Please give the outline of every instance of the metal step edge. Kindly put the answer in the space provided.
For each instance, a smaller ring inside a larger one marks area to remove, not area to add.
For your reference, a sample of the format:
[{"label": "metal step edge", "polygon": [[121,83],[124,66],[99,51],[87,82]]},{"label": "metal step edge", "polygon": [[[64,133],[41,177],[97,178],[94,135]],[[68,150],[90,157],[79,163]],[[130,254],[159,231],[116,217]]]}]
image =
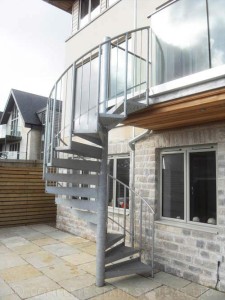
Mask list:
[{"label": "metal step edge", "polygon": [[99,181],[99,175],[97,174],[92,174],[94,175],[88,174],[73,174],[55,173],[47,173],[44,175],[44,179],[47,181],[64,182],[78,184],[79,184],[98,185]]},{"label": "metal step edge", "polygon": [[[146,105],[142,103],[137,102],[139,101],[134,102],[136,101],[127,101],[127,105],[126,110],[127,110],[127,114],[129,114],[136,111],[140,110],[146,107]],[[109,114],[121,114],[124,110],[124,103],[121,103],[121,104],[114,107],[107,112]]]},{"label": "metal step edge", "polygon": [[59,152],[69,153],[72,154],[76,154],[81,155],[85,157],[89,157],[99,159],[103,158],[102,157],[102,149],[98,147],[93,146],[86,144],[78,142],[72,142],[71,146],[68,150],[68,147],[56,147],[55,150]]},{"label": "metal step edge", "polygon": [[99,136],[95,134],[75,133],[74,135],[79,137],[85,140],[97,145],[102,146],[102,141]]},{"label": "metal step edge", "polygon": [[60,195],[64,195],[78,197],[97,198],[98,194],[98,193],[96,188],[87,188],[63,187],[57,187],[47,186],[46,188],[46,192],[51,194]]},{"label": "metal step edge", "polygon": [[[125,246],[121,247],[108,254],[106,252],[105,259],[105,264],[113,263],[114,262],[124,258],[127,258],[134,255],[139,253],[139,251],[140,250],[136,249],[130,247]],[[113,247],[112,249],[114,249]]]},{"label": "metal step edge", "polygon": [[107,234],[106,243],[106,250],[111,247],[118,242],[124,238],[124,234],[117,234],[113,233],[109,233]]},{"label": "metal step edge", "polygon": [[139,274],[150,273],[152,270],[151,266],[147,265],[146,265],[140,261],[140,258],[137,259],[131,259],[131,260],[116,264],[111,265],[105,268],[105,278],[112,278],[127,275],[135,274]]},{"label": "metal step edge", "polygon": [[62,205],[67,207],[74,208],[79,210],[83,210],[97,212],[97,203],[94,201],[87,200],[71,199],[56,198],[55,201],[56,204]]},{"label": "metal step edge", "polygon": [[63,159],[53,158],[52,162],[52,166],[55,167],[69,169],[77,170],[88,171],[99,172],[100,170],[101,163],[98,161],[85,160],[69,159]]}]

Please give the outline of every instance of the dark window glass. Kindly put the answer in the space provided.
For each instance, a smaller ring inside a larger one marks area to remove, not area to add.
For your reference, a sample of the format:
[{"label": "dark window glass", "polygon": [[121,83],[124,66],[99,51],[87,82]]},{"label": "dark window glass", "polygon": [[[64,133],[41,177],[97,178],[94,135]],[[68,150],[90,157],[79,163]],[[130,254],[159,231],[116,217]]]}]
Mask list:
[{"label": "dark window glass", "polygon": [[[128,158],[120,158],[122,159],[117,159],[117,179],[119,180],[126,185],[129,186],[129,175],[130,163],[130,159]],[[119,207],[124,207],[125,197],[124,193],[126,193],[126,207],[129,208],[129,191],[127,188],[125,192],[124,190],[124,186],[121,184],[117,182],[116,189],[116,206]]]},{"label": "dark window glass", "polygon": [[216,224],[216,163],[215,152],[213,151],[211,152],[204,152],[190,153],[190,202],[190,220],[203,223]]},{"label": "dark window glass", "polygon": [[87,14],[88,16],[89,8],[89,0],[82,0],[81,3],[81,19],[85,17]]},{"label": "dark window glass", "polygon": [[180,219],[184,219],[184,156],[183,152],[178,154],[166,154],[162,156],[162,216],[164,217]]},{"label": "dark window glass", "polygon": [[91,0],[91,12],[97,8],[100,4],[100,0]]},{"label": "dark window glass", "polygon": [[152,74],[153,84],[156,85],[160,84],[198,72],[209,68],[208,34],[207,25],[206,0],[183,0],[175,3],[153,15],[151,19],[151,24],[153,32],[153,55]]},{"label": "dark window glass", "polygon": [[208,0],[209,14],[209,19],[210,39],[211,53],[212,67],[215,67],[220,65],[225,64],[225,4],[224,0]]}]

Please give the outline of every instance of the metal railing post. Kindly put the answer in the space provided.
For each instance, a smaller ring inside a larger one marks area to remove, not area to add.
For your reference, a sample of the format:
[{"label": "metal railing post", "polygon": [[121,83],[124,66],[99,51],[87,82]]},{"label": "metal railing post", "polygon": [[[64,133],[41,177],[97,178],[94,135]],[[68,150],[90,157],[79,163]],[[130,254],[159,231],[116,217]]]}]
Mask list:
[{"label": "metal railing post", "polygon": [[140,253],[141,255],[142,247],[142,208],[143,204],[141,199],[140,204],[140,221],[139,236],[140,240],[139,241],[139,245]]},{"label": "metal railing post", "polygon": [[73,66],[73,87],[72,91],[71,108],[71,115],[70,132],[70,146],[71,148],[72,141],[72,137],[73,133],[75,130],[74,122],[75,114],[75,110],[76,94],[76,63],[74,63]]},{"label": "metal railing post", "polygon": [[53,152],[54,152],[55,140],[55,133],[54,135],[55,127],[55,114],[56,114],[55,110],[56,106],[57,90],[57,86],[55,83],[55,94],[53,102],[53,106],[52,111],[53,109],[52,116],[52,124],[51,139],[50,139],[51,141],[50,146],[51,144],[50,159],[50,164],[52,164]]},{"label": "metal railing post", "polygon": [[99,180],[97,208],[97,228],[96,251],[96,284],[99,288],[104,285],[105,273],[105,258],[106,238],[107,228],[106,230],[107,220],[107,211],[108,207],[106,199],[107,191],[107,172],[108,150],[108,132],[103,130],[102,135],[103,142],[102,155],[101,168],[100,173]]},{"label": "metal railing post", "polygon": [[104,40],[105,41],[102,45],[102,58],[101,65],[100,88],[100,103],[102,103],[103,107],[101,112],[106,114],[108,101],[109,81],[109,77],[110,78],[109,74],[110,70],[110,43],[106,41],[110,41],[110,37],[105,37]]},{"label": "metal railing post", "polygon": [[146,65],[146,105],[149,105],[149,89],[150,91],[149,86],[149,53],[150,47],[149,47],[150,45],[149,40],[149,36],[150,32],[148,27],[147,32],[147,50]]},{"label": "metal railing post", "polygon": [[126,236],[125,238],[126,232],[126,187],[124,187],[124,202],[123,200],[124,206],[124,225],[123,223],[124,229],[124,244],[125,242]]},{"label": "metal railing post", "polygon": [[124,86],[124,115],[126,118],[127,114],[127,89],[128,83],[127,85],[128,71],[128,35],[126,32],[125,41],[125,71],[124,78],[125,76],[124,81],[125,79]]}]

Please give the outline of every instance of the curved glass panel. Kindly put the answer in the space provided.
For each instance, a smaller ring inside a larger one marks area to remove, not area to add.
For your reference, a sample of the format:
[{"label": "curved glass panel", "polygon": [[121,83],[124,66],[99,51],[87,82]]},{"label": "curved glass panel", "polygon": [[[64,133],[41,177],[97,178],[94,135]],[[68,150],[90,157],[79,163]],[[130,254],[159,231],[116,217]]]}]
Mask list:
[{"label": "curved glass panel", "polygon": [[179,1],[158,12],[151,17],[151,23],[153,34],[153,49],[152,47],[153,63],[152,76],[154,85],[160,84],[204,70],[209,68],[208,34],[207,23],[207,19],[206,0],[182,0],[184,1]]},{"label": "curved glass panel", "polygon": [[215,67],[220,65],[225,64],[225,4],[224,0],[208,0],[209,16],[209,23],[210,39],[210,43],[211,57],[212,67]]}]

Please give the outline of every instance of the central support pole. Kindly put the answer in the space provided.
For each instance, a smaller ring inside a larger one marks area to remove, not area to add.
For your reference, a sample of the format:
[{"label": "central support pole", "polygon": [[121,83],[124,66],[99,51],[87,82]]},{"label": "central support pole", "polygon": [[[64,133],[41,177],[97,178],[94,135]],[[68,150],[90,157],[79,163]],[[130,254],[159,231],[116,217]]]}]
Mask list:
[{"label": "central support pole", "polygon": [[107,210],[108,206],[107,189],[107,171],[108,149],[108,133],[105,128],[102,132],[102,141],[103,143],[101,167],[99,179],[98,201],[97,206],[98,207],[97,212],[97,227],[96,250],[96,284],[99,288],[104,285],[105,273],[105,252],[106,244],[107,222]]}]

